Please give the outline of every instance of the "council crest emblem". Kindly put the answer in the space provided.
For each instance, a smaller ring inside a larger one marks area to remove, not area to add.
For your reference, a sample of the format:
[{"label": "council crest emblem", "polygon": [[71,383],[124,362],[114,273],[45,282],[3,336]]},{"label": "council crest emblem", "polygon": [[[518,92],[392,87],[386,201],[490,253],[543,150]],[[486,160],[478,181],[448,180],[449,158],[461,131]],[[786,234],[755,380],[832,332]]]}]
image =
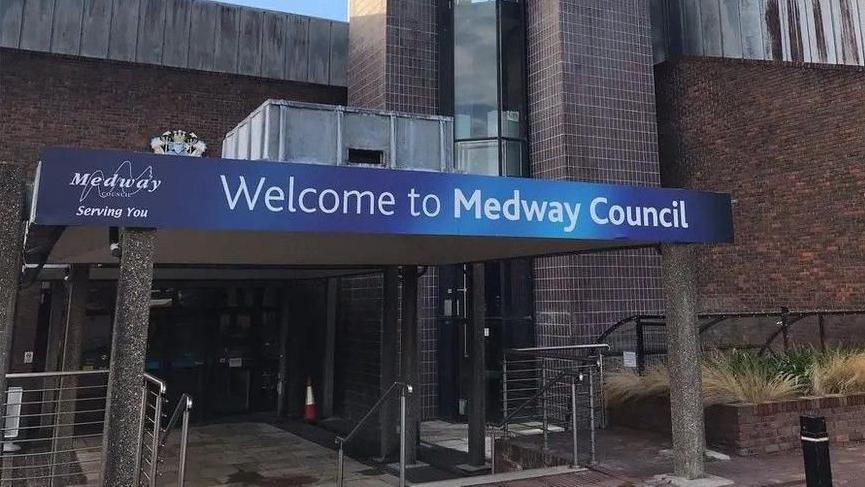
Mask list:
[{"label": "council crest emblem", "polygon": [[199,157],[205,152],[207,145],[197,137],[196,133],[180,130],[169,130],[160,135],[151,139],[150,145],[155,154],[160,154],[177,155]]}]

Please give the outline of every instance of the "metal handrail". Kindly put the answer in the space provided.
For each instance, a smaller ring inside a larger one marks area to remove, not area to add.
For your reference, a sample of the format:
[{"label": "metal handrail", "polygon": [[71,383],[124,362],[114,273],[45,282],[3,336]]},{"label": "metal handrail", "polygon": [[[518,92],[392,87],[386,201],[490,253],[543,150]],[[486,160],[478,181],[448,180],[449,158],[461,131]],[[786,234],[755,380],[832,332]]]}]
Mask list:
[{"label": "metal handrail", "polygon": [[345,437],[337,436],[335,441],[338,446],[338,461],[337,484],[340,487],[344,485],[344,446],[352,440],[395,391],[399,391],[400,395],[400,452],[399,475],[399,487],[405,487],[406,483],[405,475],[406,445],[406,396],[412,393],[413,389],[411,385],[400,382],[394,382],[367,412],[349,433]]},{"label": "metal handrail", "polygon": [[185,392],[180,398],[166,426],[162,431],[160,435],[160,446],[164,447],[179,418],[182,418],[181,429],[181,438],[178,469],[178,486],[182,487],[184,483],[188,443],[188,437],[190,413],[193,406],[193,402],[192,397]]},{"label": "metal handrail", "polygon": [[15,379],[36,378],[47,377],[70,376],[92,375],[101,374],[109,374],[109,369],[100,369],[98,370],[74,371],[41,372],[15,373],[6,374],[7,379]]},{"label": "metal handrail", "polygon": [[536,400],[549,390],[552,386],[557,384],[564,376],[574,374],[570,371],[566,370],[561,372],[548,382],[531,397],[523,402],[515,409],[504,417],[499,423],[494,423],[488,426],[495,428],[504,428],[516,414],[520,412],[528,406],[532,402]]}]

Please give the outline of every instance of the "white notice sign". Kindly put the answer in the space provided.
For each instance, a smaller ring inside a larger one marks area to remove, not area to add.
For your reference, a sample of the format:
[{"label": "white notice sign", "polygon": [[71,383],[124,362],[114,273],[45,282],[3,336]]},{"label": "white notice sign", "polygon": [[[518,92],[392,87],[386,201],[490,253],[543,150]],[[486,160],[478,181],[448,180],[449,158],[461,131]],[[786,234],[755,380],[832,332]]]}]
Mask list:
[{"label": "white notice sign", "polygon": [[624,351],[623,354],[623,366],[630,368],[637,368],[637,362],[636,353],[631,351]]}]

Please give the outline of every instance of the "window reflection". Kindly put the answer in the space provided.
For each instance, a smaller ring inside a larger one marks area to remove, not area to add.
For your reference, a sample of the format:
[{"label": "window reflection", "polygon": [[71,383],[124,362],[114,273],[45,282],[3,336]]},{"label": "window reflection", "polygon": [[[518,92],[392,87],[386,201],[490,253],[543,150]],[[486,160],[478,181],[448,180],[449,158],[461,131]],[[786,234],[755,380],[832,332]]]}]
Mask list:
[{"label": "window reflection", "polygon": [[528,177],[525,78],[525,54],[524,3],[517,0],[456,0],[453,9],[454,77],[454,133],[456,145],[455,155],[457,166],[461,171],[477,174]]}]

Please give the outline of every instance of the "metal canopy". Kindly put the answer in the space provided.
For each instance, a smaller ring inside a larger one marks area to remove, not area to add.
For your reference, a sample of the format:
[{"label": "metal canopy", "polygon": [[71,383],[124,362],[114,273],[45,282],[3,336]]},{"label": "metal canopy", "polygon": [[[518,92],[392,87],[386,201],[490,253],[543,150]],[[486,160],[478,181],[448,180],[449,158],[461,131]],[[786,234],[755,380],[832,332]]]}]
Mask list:
[{"label": "metal canopy", "polygon": [[733,240],[730,195],[675,189],[482,176],[412,170],[170,156],[117,151],[50,148],[43,153],[35,183],[28,246],[28,263],[116,264],[117,260],[110,252],[109,227],[156,228],[155,264],[186,266],[323,266],[438,265],[647,246],[662,243],[715,243]]},{"label": "metal canopy", "polygon": [[[635,242],[608,242],[523,238],[328,234],[226,231],[166,230],[157,230],[155,265],[174,265],[287,266],[368,266],[391,265],[439,265],[566,253],[638,246]],[[93,227],[67,227],[48,255],[47,263],[117,264],[117,259],[110,254],[108,229]],[[37,226],[30,231],[40,232]]]}]

